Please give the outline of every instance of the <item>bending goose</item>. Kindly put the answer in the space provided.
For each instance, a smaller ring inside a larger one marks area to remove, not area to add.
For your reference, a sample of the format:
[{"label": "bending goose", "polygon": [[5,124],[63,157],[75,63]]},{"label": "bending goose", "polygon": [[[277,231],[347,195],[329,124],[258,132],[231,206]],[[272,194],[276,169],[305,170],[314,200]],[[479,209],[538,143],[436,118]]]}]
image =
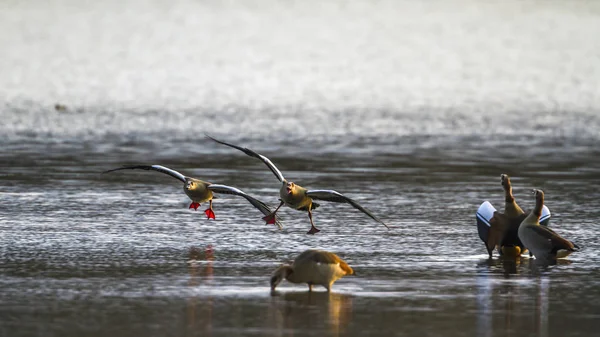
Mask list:
[{"label": "bending goose", "polygon": [[312,201],[314,199],[342,203],[347,203],[364,213],[376,221],[382,224],[389,229],[389,227],[369,211],[353,200],[334,190],[309,190],[286,180],[279,170],[268,158],[249,149],[241,147],[218,140],[212,137],[208,136],[209,138],[218,143],[234,148],[243,152],[249,156],[260,159],[269,168],[282,184],[280,191],[280,203],[273,213],[262,218],[269,224],[273,223],[276,219],[276,213],[282,205],[286,205],[291,208],[302,211],[307,211],[311,225],[311,229],[306,233],[313,234],[321,231],[315,227],[312,217],[312,210],[317,208],[320,205]]},{"label": "bending goose", "polygon": [[[527,215],[517,204],[513,195],[510,177],[506,174],[501,174],[501,182],[505,195],[505,200],[504,213],[498,212],[487,200],[480,206],[477,212],[477,217],[478,230],[480,237],[485,244],[490,258],[496,245],[501,256],[517,258],[526,250],[518,237],[518,228]],[[547,225],[551,215],[549,209],[543,205],[541,223],[543,225]]]},{"label": "bending goose", "polygon": [[572,242],[565,239],[560,236],[552,230],[544,226],[540,226],[540,217],[542,213],[542,209],[544,202],[544,192],[535,188],[533,191],[536,201],[536,205],[532,212],[527,216],[520,225],[518,231],[518,237],[527,248],[532,252],[536,259],[549,260],[565,257],[580,248]]},{"label": "bending goose", "polygon": [[276,269],[271,278],[270,282],[272,292],[284,278],[293,283],[307,283],[310,291],[312,291],[312,285],[323,285],[330,293],[332,285],[335,281],[347,275],[354,275],[353,269],[344,261],[335,254],[324,250],[306,250],[295,259],[292,265],[283,265]]},{"label": "bending goose", "polygon": [[[120,170],[131,169],[139,169],[155,171],[166,174],[179,180],[184,183],[183,189],[185,193],[192,201],[189,207],[195,210],[200,206],[200,203],[208,201],[210,206],[204,211],[208,219],[215,219],[215,214],[212,207],[213,193],[219,193],[235,195],[243,197],[250,202],[253,206],[259,210],[265,215],[272,214],[271,209],[263,202],[250,196],[237,188],[225,185],[213,184],[199,179],[188,177],[176,171],[160,165],[135,165],[131,166],[124,166],[119,168],[108,170],[102,173],[107,173]],[[272,223],[275,224],[281,229],[282,227],[278,220]]]}]

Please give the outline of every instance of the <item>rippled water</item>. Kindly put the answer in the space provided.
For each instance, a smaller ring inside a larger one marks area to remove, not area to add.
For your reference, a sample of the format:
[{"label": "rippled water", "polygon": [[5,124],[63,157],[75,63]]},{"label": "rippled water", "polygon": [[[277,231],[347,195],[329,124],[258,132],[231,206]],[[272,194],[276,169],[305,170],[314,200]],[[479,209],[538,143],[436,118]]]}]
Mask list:
[{"label": "rippled water", "polygon": [[[598,234],[600,183],[600,96],[598,92],[600,73],[600,6],[594,2],[504,2],[496,4],[467,1],[414,3],[408,2],[221,2],[184,0],[175,2],[2,2],[0,15],[0,195],[0,335],[80,336],[85,335],[317,336],[322,335],[508,336],[589,336],[597,331],[600,312]],[[100,172],[125,164],[161,164],[207,181],[236,186],[275,207],[279,183],[261,162],[206,139],[204,133],[260,151],[278,165],[286,177],[308,188],[332,188],[354,198],[391,226],[390,231],[348,206],[323,202],[313,215],[320,234],[305,235],[310,225],[305,213],[282,208],[283,231],[267,225],[244,199],[224,195],[215,202],[216,221],[207,221],[203,213],[188,209],[189,202],[178,181],[155,172],[136,171]],[[525,257],[515,262],[489,259],[475,228],[475,210],[484,199],[502,207],[501,173],[511,174],[517,201],[528,210],[534,204],[529,188],[543,188],[552,215],[551,227],[584,248],[556,265],[544,267]],[[283,283],[273,295],[268,290],[271,271],[309,247],[335,251],[355,269],[357,275],[338,280],[329,296],[321,288],[309,295],[305,286]],[[66,104],[66,110],[54,110],[55,103]]]}]

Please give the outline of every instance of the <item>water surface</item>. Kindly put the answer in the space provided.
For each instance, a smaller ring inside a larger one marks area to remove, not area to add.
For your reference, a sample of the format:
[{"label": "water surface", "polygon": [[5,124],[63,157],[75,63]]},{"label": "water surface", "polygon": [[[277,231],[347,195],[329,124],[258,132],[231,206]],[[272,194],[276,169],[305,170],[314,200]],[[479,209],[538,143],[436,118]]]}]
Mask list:
[{"label": "water surface", "polygon": [[[594,2],[506,2],[490,5],[472,1],[414,3],[410,2],[246,3],[179,0],[175,2],[5,2],[0,5],[0,89],[0,335],[78,336],[82,335],[317,336],[369,335],[390,336],[588,336],[596,333],[600,313],[598,236],[600,171],[600,94],[599,6]],[[257,150],[277,164],[287,178],[309,188],[332,188],[354,198],[391,226],[390,231],[349,206],[323,202],[313,215],[320,234],[305,235],[310,226],[306,214],[282,208],[283,230],[263,224],[260,213],[241,198],[223,196],[213,203],[217,219],[209,222],[201,211],[188,210],[189,203],[178,180],[155,172],[136,171],[100,172],[126,164],[160,164],[208,181],[235,186],[276,207],[279,183],[261,162],[206,139],[204,133]],[[484,199],[502,208],[501,172],[511,174],[518,203],[527,210],[535,204],[529,189],[544,189],[554,229],[584,248],[556,265],[544,266],[526,257],[516,261],[489,260],[475,228],[475,210]],[[273,295],[269,290],[269,276],[276,267],[308,248],[328,249],[342,256],[358,274],[338,281],[331,294],[284,282]],[[67,105],[65,110],[54,110],[55,103]]]}]

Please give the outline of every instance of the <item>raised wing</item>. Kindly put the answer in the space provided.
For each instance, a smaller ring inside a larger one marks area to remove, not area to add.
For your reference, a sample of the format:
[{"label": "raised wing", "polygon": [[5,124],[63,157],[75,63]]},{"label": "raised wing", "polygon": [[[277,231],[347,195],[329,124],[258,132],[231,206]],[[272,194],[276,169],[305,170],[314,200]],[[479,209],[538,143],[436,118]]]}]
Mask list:
[{"label": "raised wing", "polygon": [[[272,213],[272,211],[268,205],[257,199],[250,196],[244,192],[234,187],[229,186],[225,185],[215,184],[209,184],[208,189],[216,193],[220,193],[241,196],[248,200],[254,207],[261,211],[264,215],[268,215]],[[281,229],[283,228],[281,223],[280,223],[279,219],[276,219],[276,225]]]},{"label": "raised wing", "polygon": [[313,199],[342,203],[347,203],[364,213],[376,221],[382,224],[389,229],[387,225],[369,211],[363,207],[355,201],[347,197],[336,191],[332,190],[310,190],[306,192],[307,196]]},{"label": "raised wing", "polygon": [[491,219],[488,220],[489,226],[488,234],[487,238],[486,244],[489,254],[492,254],[493,249],[502,241],[503,235],[505,228],[505,222],[504,215],[495,211]]},{"label": "raised wing", "polygon": [[151,170],[167,174],[185,183],[186,181],[186,177],[180,173],[176,171],[160,165],[134,165],[132,166],[124,166],[119,168],[108,170],[102,173],[107,173],[119,170],[130,169],[136,169]]},{"label": "raised wing", "polygon": [[257,158],[264,162],[267,166],[279,180],[282,183],[285,179],[282,174],[274,164],[266,157],[251,150],[247,148],[243,148],[238,146],[221,141],[207,135],[207,137],[218,143],[237,149],[243,152],[249,156]]},{"label": "raised wing", "polygon": [[542,209],[542,211],[541,216],[539,221],[541,225],[547,226],[551,215],[550,211],[546,205],[544,205]]},{"label": "raised wing", "polygon": [[494,215],[496,210],[488,201],[484,201],[479,208],[476,213],[476,220],[478,232],[480,238],[486,245],[489,241],[490,232],[491,230],[491,226],[490,222]]}]

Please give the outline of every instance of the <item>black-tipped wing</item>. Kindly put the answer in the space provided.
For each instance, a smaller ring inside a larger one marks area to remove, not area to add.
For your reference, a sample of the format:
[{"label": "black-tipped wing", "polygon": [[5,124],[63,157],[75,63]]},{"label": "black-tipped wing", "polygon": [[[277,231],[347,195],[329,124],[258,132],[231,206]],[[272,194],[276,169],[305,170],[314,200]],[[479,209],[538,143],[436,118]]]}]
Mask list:
[{"label": "black-tipped wing", "polygon": [[185,183],[186,181],[186,177],[180,173],[176,171],[160,165],[134,165],[132,166],[124,166],[119,168],[108,170],[102,173],[107,173],[119,170],[130,169],[136,169],[151,170],[167,174]]},{"label": "black-tipped wing", "polygon": [[[248,200],[254,207],[261,211],[264,215],[268,215],[272,213],[272,211],[268,205],[257,199],[250,196],[244,192],[236,188],[230,186],[217,184],[209,184],[208,189],[216,193],[220,193],[241,196]],[[283,228],[282,225],[278,219],[276,219],[276,225],[281,229]]]},{"label": "black-tipped wing", "polygon": [[285,180],[282,174],[274,164],[266,157],[251,150],[247,148],[243,148],[238,146],[221,141],[207,135],[207,137],[218,143],[237,149],[243,152],[249,156],[257,158],[264,162],[267,166],[279,180],[281,183]]},{"label": "black-tipped wing", "polygon": [[332,190],[310,190],[306,192],[307,196],[313,199],[342,203],[347,203],[364,213],[376,221],[382,224],[389,229],[389,227],[378,218],[369,211],[363,207],[355,201],[347,197],[336,191]]}]

